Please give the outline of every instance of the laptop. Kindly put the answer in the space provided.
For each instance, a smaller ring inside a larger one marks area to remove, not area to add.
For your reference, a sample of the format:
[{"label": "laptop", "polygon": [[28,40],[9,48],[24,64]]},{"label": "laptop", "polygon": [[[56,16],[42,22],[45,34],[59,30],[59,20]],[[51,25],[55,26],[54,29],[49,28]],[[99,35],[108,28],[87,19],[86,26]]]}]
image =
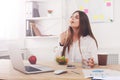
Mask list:
[{"label": "laptop", "polygon": [[21,50],[16,50],[18,49],[14,50],[10,50],[10,57],[13,68],[17,70],[27,74],[32,73],[39,73],[48,72],[55,71],[51,68],[46,66],[38,65],[33,64],[35,65],[28,64],[24,64]]}]

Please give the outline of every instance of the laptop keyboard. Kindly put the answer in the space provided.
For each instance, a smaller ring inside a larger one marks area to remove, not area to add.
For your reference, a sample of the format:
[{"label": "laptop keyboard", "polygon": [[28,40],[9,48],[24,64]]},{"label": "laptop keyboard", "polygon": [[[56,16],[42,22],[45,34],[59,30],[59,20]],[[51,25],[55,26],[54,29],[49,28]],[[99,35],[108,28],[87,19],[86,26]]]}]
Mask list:
[{"label": "laptop keyboard", "polygon": [[25,70],[29,72],[37,71],[41,71],[42,70],[29,66],[25,66]]}]

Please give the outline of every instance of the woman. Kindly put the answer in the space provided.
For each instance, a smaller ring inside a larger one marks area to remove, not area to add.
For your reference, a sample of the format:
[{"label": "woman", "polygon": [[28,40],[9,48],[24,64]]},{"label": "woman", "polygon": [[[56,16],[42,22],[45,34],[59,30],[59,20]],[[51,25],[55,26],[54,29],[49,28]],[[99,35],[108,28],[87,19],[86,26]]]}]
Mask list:
[{"label": "woman", "polygon": [[89,20],[87,16],[84,12],[80,11],[75,11],[72,15],[70,19],[70,26],[67,31],[63,32],[60,36],[60,45],[63,46],[62,52],[61,55],[66,57],[70,60],[68,61],[77,62],[81,62],[91,67],[94,67],[95,64],[98,63],[97,58],[97,53],[96,55],[98,45],[96,40],[92,32],[90,25]]}]

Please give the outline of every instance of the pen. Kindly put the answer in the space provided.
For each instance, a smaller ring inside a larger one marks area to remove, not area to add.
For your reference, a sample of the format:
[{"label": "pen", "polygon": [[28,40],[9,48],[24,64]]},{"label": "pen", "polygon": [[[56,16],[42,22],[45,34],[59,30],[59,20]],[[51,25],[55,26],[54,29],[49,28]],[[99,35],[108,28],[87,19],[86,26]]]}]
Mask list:
[{"label": "pen", "polygon": [[80,74],[81,73],[74,71],[70,71],[76,74]]}]

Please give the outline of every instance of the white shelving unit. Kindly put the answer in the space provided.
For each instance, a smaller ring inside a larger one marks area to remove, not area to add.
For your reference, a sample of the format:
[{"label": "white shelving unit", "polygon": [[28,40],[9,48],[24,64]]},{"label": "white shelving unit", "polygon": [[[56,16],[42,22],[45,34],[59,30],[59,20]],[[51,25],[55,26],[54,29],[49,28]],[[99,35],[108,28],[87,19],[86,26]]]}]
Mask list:
[{"label": "white shelving unit", "polygon": [[[26,31],[25,44],[25,48],[29,49],[30,54],[36,55],[38,58],[39,59],[43,59],[43,57],[41,57],[42,54],[54,57],[55,53],[53,52],[55,47],[58,45],[59,38],[58,38],[60,33],[62,32],[63,24],[63,1],[65,0],[26,0],[26,17],[25,22],[26,20],[26,27],[25,25]],[[30,22],[34,22],[36,26],[44,36],[37,36],[33,35],[33,30],[31,29]],[[53,12],[50,14],[49,15],[48,10],[52,10]],[[34,13],[34,8],[36,9]]]},{"label": "white shelving unit", "polygon": [[40,36],[30,37],[26,37],[26,39],[41,39],[54,38],[58,38],[60,36],[54,35],[50,36]]},{"label": "white shelving unit", "polygon": [[[26,0],[26,37],[34,37],[37,35],[34,35],[34,33],[31,27],[33,27],[29,24],[32,22],[34,22],[36,26],[43,36],[44,35],[59,35],[61,33],[62,29],[63,18],[62,13],[62,0]],[[40,38],[43,37],[42,35]]]},{"label": "white shelving unit", "polygon": [[26,20],[36,20],[34,21],[38,20],[42,20],[53,19],[62,19],[61,15],[60,17],[38,17],[30,18],[26,18]]}]

